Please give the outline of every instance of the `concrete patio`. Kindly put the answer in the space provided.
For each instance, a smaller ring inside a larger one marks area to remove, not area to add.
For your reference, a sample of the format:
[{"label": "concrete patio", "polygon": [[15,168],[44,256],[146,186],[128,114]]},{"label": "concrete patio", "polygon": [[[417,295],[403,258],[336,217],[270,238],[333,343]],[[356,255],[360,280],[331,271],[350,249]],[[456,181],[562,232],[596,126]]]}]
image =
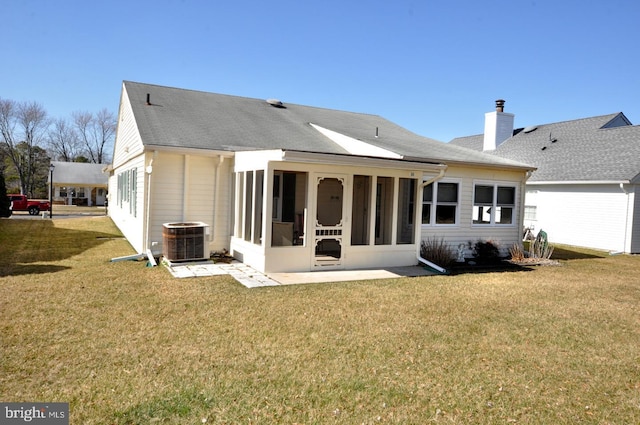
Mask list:
[{"label": "concrete patio", "polygon": [[337,282],[424,276],[435,275],[436,273],[418,266],[395,267],[380,269],[340,270],[288,273],[272,273],[264,274],[257,271],[252,268],[234,260],[229,263],[214,263],[210,261],[179,263],[162,262],[175,278],[197,277],[223,275],[229,275],[247,288],[300,284]]}]

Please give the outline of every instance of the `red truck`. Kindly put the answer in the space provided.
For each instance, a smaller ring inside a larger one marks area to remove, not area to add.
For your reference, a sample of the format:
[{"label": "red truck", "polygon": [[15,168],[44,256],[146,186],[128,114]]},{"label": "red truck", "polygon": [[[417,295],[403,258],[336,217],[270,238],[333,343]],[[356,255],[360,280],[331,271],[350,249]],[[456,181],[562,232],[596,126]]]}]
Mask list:
[{"label": "red truck", "polygon": [[26,195],[11,194],[7,196],[11,202],[11,209],[13,212],[18,211],[28,211],[30,215],[38,215],[42,211],[49,211],[50,205],[48,201],[32,200],[27,199]]}]

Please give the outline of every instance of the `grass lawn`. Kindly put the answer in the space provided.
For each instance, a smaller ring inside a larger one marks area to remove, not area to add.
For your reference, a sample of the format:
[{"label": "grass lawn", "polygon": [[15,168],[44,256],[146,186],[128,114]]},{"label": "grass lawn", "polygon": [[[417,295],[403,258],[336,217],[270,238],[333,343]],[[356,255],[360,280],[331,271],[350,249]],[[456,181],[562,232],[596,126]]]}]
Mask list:
[{"label": "grass lawn", "polygon": [[144,262],[109,262],[110,258],[134,253],[106,216],[54,220],[0,220],[0,401],[69,401],[72,424],[213,424],[258,423],[317,424],[432,423],[455,424],[640,424],[640,256],[604,256],[584,251],[573,257],[569,249],[557,251],[563,258],[561,267],[541,267],[526,272],[492,273],[246,289],[229,277],[174,279],[163,267],[147,268]]}]

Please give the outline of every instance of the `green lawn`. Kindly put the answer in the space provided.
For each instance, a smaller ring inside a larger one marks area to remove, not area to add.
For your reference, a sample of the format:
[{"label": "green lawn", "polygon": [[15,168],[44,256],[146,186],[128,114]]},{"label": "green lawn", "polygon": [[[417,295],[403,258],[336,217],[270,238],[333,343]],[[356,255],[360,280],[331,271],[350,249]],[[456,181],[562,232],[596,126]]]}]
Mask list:
[{"label": "green lawn", "polygon": [[0,220],[0,288],[0,401],[69,401],[72,424],[233,424],[237,423],[360,424],[390,423],[413,424],[640,424],[640,256],[607,256],[564,248],[560,267],[540,267],[527,272],[489,273],[246,289],[229,277],[174,279],[163,267],[147,268],[145,262],[109,262],[110,258],[134,253],[106,216],[53,220]]}]

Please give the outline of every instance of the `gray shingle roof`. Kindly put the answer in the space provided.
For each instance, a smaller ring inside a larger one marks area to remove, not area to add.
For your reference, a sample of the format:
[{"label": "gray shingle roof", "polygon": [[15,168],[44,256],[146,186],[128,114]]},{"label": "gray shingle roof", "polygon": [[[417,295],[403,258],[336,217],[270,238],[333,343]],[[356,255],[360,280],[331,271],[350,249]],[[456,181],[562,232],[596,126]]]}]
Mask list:
[{"label": "gray shingle roof", "polygon": [[[275,107],[263,100],[182,89],[125,81],[124,86],[130,101],[143,144],[168,147],[234,151],[251,150],[278,149],[347,155],[347,151],[312,127],[311,123],[401,155],[408,160],[439,163],[465,163],[512,168],[530,168],[522,163],[454,146],[415,134],[379,116],[284,103],[284,108]],[[146,104],[148,93],[151,106]]]},{"label": "gray shingle roof", "polygon": [[[632,181],[640,175],[640,126],[627,125],[629,122],[621,112],[607,115],[549,124],[538,125],[535,131],[528,133],[516,130],[514,135],[501,144],[492,154],[502,158],[506,158],[531,164],[539,168],[533,174],[530,181],[535,182],[564,181]],[[453,139],[449,144],[482,151],[483,134]]]},{"label": "gray shingle roof", "polygon": [[108,166],[105,164],[83,163],[69,162],[53,161],[51,162],[54,166],[53,179],[53,184],[65,184],[71,186],[75,185],[79,186],[83,185],[88,186],[106,186],[108,182],[108,174],[103,173],[103,169]]}]

